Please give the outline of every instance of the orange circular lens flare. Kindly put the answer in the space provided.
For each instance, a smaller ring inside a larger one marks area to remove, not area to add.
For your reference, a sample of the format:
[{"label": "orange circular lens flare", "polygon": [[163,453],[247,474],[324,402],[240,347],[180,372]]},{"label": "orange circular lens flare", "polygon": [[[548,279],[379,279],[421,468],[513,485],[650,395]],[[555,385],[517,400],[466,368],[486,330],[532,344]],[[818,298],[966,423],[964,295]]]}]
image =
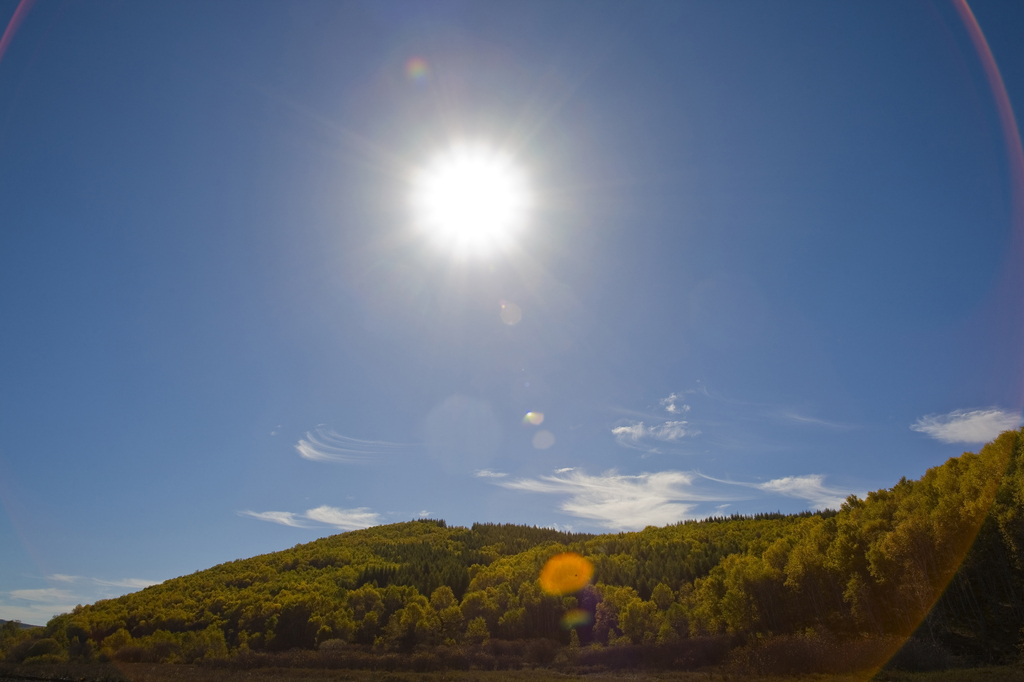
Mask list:
[{"label": "orange circular lens flare", "polygon": [[541,587],[546,593],[559,596],[577,592],[588,584],[593,575],[594,569],[591,562],[577,553],[568,552],[554,556],[547,561],[540,573],[539,581]]}]

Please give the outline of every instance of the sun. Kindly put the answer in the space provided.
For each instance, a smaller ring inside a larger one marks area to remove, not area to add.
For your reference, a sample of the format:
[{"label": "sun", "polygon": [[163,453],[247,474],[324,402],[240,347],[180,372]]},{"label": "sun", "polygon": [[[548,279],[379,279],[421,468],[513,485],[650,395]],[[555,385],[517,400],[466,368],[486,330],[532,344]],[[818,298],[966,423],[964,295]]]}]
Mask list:
[{"label": "sun", "polygon": [[460,143],[439,154],[414,176],[412,202],[417,226],[440,248],[454,255],[482,255],[506,248],[512,244],[515,236],[523,229],[532,201],[523,172],[510,156],[484,144]]}]

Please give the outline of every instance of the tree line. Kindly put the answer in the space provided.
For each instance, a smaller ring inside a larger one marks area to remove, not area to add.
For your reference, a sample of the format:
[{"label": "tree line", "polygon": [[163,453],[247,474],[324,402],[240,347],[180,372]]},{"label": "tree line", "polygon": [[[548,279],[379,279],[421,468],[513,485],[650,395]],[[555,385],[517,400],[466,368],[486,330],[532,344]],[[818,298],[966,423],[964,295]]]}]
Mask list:
[{"label": "tree line", "polygon": [[[920,480],[901,479],[894,487],[847,499],[839,510],[787,515],[733,516],[626,533],[594,535],[502,524],[449,527],[443,521],[421,520],[335,535],[279,552],[227,563],[117,598],[75,608],[36,630],[22,631],[5,623],[0,630],[0,653],[6,661],[131,660],[190,662],[301,650],[412,654],[418,651],[495,646],[497,642],[547,641],[572,653],[637,646],[679,652],[702,640],[740,644],[825,637],[831,642],[890,642],[877,655],[887,657],[911,635],[955,656],[988,663],[1015,661],[1024,637],[1024,430],[1005,433],[976,453],[967,453],[928,470]],[[593,582],[571,595],[546,594],[537,578],[548,559],[566,552],[578,553],[593,565]]]}]

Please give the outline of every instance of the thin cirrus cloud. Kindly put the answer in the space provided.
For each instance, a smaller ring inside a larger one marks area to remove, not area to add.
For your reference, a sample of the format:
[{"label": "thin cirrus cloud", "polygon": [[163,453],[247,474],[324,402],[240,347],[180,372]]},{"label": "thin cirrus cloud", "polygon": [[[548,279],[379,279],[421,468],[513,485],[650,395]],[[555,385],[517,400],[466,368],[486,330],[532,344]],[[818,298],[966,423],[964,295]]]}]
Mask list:
[{"label": "thin cirrus cloud", "polygon": [[345,509],[323,505],[300,514],[292,512],[279,511],[257,512],[247,510],[238,512],[240,515],[292,527],[305,528],[312,527],[307,521],[334,527],[343,530],[357,530],[380,524],[380,518],[378,514],[365,507]]},{"label": "thin cirrus cloud", "polygon": [[66,583],[71,583],[76,582],[81,579],[81,576],[70,575],[62,574],[52,574],[46,577],[47,580]]},{"label": "thin cirrus cloud", "polygon": [[841,489],[824,486],[824,475],[805,475],[803,476],[793,476],[776,479],[755,486],[759,489],[768,492],[805,500],[818,509],[839,509],[848,496],[855,493]]},{"label": "thin cirrus cloud", "polygon": [[99,586],[125,588],[136,590],[155,585],[160,584],[160,581],[154,581],[145,579],[131,578],[126,578],[118,580],[106,580],[98,578],[89,578],[81,576],[64,574],[52,574],[45,577],[47,581],[69,584],[76,584],[91,583]]},{"label": "thin cirrus cloud", "polygon": [[136,590],[159,584],[159,582],[150,580],[129,578],[112,581],[106,581],[95,578],[93,580],[96,584],[105,586],[127,588]]},{"label": "thin cirrus cloud", "polygon": [[843,430],[854,428],[854,425],[830,421],[812,417],[793,412],[782,414],[784,418],[798,423],[824,427],[832,429]]},{"label": "thin cirrus cloud", "polygon": [[667,421],[659,425],[648,426],[642,422],[633,422],[627,425],[616,427],[610,430],[620,445],[636,449],[648,449],[643,442],[651,439],[662,442],[674,442],[688,436],[695,436],[700,434],[699,430],[691,428],[687,421],[680,420],[676,421]]},{"label": "thin cirrus cloud", "polygon": [[945,443],[982,443],[990,441],[1004,431],[1018,428],[1021,423],[1021,415],[995,408],[972,410],[956,410],[943,415],[928,415],[919,419],[910,428],[915,431],[920,432]]},{"label": "thin cirrus cloud", "polygon": [[410,444],[357,439],[341,435],[331,429],[318,429],[314,432],[308,432],[294,447],[303,458],[314,461],[326,462],[355,463],[371,461],[382,456],[405,454],[418,446]]},{"label": "thin cirrus cloud", "polygon": [[349,509],[343,509],[331,507],[325,505],[306,511],[306,518],[344,530],[354,530],[368,527],[378,524],[379,515],[364,507]]},{"label": "thin cirrus cloud", "polygon": [[56,614],[70,612],[76,604],[87,603],[97,600],[95,595],[87,595],[88,599],[65,589],[53,588],[40,588],[15,590],[8,592],[0,592],[0,604],[3,608],[6,618],[34,625],[43,625]]},{"label": "thin cirrus cloud", "polygon": [[301,521],[306,517],[292,512],[277,511],[257,512],[247,510],[238,512],[241,515],[247,516],[261,520],[293,527],[309,527]]},{"label": "thin cirrus cloud", "polygon": [[537,479],[520,479],[497,484],[507,488],[532,492],[567,495],[560,507],[561,511],[576,517],[590,519],[611,530],[637,530],[650,525],[661,526],[691,517],[691,512],[698,502],[711,499],[692,489],[695,476],[677,471],[668,471],[635,475],[620,475],[614,469],[599,476],[589,476],[577,468],[559,475],[542,476]]},{"label": "thin cirrus cloud", "polygon": [[[826,486],[822,475],[789,476],[762,483],[751,483],[717,479],[700,474],[675,471],[622,475],[613,470],[597,476],[589,475],[577,468],[556,470],[554,475],[494,482],[508,489],[564,496],[558,508],[569,515],[594,521],[600,526],[613,530],[638,530],[650,525],[659,526],[705,516],[694,512],[699,503],[717,503],[715,509],[719,512],[732,501],[751,499],[750,494],[740,493],[738,489],[757,490],[763,495],[778,495],[805,500],[812,509],[838,509],[853,491]],[[715,490],[697,487],[702,480],[729,486]]]},{"label": "thin cirrus cloud", "polygon": [[502,478],[508,475],[507,473],[494,471],[487,469],[482,470],[478,470],[473,474],[477,477],[484,478]]},{"label": "thin cirrus cloud", "polygon": [[40,588],[36,589],[30,589],[14,590],[9,593],[12,599],[16,599],[34,602],[52,603],[57,602],[64,602],[75,599],[75,595],[69,591],[57,588]]},{"label": "thin cirrus cloud", "polygon": [[78,604],[90,603],[103,599],[113,598],[157,583],[149,580],[130,578],[119,580],[106,580],[66,574],[50,574],[41,579],[60,586],[51,587],[13,590],[9,592],[0,592],[0,605],[9,618],[18,619],[25,623],[43,624],[56,614],[69,612]]},{"label": "thin cirrus cloud", "polygon": [[839,509],[845,500],[851,495],[864,496],[864,492],[831,487],[824,485],[825,476],[818,474],[791,476],[773,479],[763,483],[752,483],[714,478],[706,475],[701,475],[703,479],[733,486],[739,486],[759,490],[766,493],[799,499],[808,502],[810,507],[821,510],[826,509]]}]

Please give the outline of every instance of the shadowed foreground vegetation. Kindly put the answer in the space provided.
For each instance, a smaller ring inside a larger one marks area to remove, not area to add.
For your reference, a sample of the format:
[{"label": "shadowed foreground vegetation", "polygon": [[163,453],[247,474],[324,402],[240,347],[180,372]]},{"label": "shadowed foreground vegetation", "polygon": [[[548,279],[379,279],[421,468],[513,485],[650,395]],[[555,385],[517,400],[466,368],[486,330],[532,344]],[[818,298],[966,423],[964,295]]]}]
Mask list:
[{"label": "shadowed foreground vegetation", "polygon": [[[44,628],[25,630],[6,624],[0,630],[0,656],[23,671],[50,664],[157,663],[199,664],[201,670],[266,671],[284,667],[326,671],[454,675],[542,668],[574,674],[621,670],[714,670],[736,674],[871,673],[887,662],[892,669],[921,670],[1020,663],[1024,631],[1024,433],[1007,432],[975,454],[967,453],[930,470],[918,481],[903,480],[890,489],[848,499],[839,511],[713,519],[627,533],[594,536],[518,526],[486,524],[450,528],[442,521],[414,521],[336,535],[279,552],[225,564],[53,618]],[[571,596],[555,596],[542,591],[537,577],[548,558],[570,550],[594,563],[593,583]]]},{"label": "shadowed foreground vegetation", "polygon": [[[546,669],[534,669],[515,671],[469,671],[449,670],[433,673],[284,668],[236,671],[204,665],[185,665],[108,663],[104,664],[43,664],[29,667],[0,665],[0,679],[75,680],[81,682],[516,682],[573,682],[577,680],[592,682],[728,682],[863,682],[864,678],[853,674],[837,675],[765,676],[727,671],[662,671],[589,673],[585,676]],[[872,678],[876,682],[1024,682],[1024,670],[1016,667],[994,667],[928,672],[883,671]],[[26,676],[20,678],[3,676],[8,668]]]}]

